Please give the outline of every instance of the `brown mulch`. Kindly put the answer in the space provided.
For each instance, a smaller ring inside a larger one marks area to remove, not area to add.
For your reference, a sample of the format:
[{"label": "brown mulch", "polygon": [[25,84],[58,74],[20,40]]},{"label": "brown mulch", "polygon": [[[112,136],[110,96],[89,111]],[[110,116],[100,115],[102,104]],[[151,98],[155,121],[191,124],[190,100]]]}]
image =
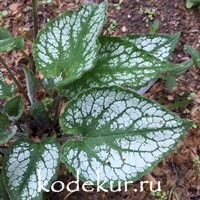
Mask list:
[{"label": "brown mulch", "polygon": [[[196,156],[200,154],[200,68],[194,66],[185,73],[177,78],[177,82],[174,88],[170,92],[167,88],[164,80],[158,80],[145,95],[155,100],[166,107],[178,101],[186,100],[192,92],[196,94],[195,98],[188,104],[172,110],[183,118],[190,119],[195,121],[196,127],[191,129],[172,152],[161,162],[155,167],[150,176],[146,177],[147,180],[161,181],[162,191],[166,192],[168,200],[179,200],[200,199],[200,166],[196,166],[193,161]],[[103,31],[108,35],[120,35],[138,33],[148,33],[150,24],[155,20],[159,18],[160,24],[158,31],[160,33],[170,33],[181,32],[181,36],[171,59],[173,63],[179,63],[190,58],[184,50],[184,45],[187,44],[200,51],[200,11],[197,7],[187,10],[185,7],[185,0],[179,0],[170,1],[162,0],[124,0],[117,11],[115,4],[120,1],[114,0],[109,0],[109,6],[108,19]],[[1,26],[5,26],[11,31],[13,36],[22,36],[26,38],[26,44],[24,50],[28,55],[32,56],[32,49],[33,21],[31,13],[31,1],[25,0],[21,1],[17,0],[10,0],[6,1],[0,0],[0,10],[7,10],[9,13],[0,20]],[[133,189],[139,188],[139,182],[128,185],[128,191],[115,192],[98,192],[91,192],[87,193],[83,191],[75,192],[71,194],[66,191],[59,193],[51,193],[46,195],[46,199],[51,200],[57,199],[77,200],[81,199],[86,200],[147,200],[156,198],[151,196],[149,191],[137,192]],[[65,11],[76,7],[82,2],[73,0],[54,0],[49,4],[42,4],[40,1],[39,10],[39,20],[40,30],[49,19],[51,19]],[[25,88],[25,83],[24,76],[22,72],[22,63],[30,67],[28,62],[20,52],[13,51],[3,55],[6,61]],[[58,179],[66,183],[76,179],[69,173],[66,174],[66,168],[61,164]],[[152,21],[144,11],[147,9],[151,11],[154,7],[156,9]],[[115,19],[117,23],[114,28],[108,31],[110,24]],[[145,180],[144,176],[141,180]]]}]

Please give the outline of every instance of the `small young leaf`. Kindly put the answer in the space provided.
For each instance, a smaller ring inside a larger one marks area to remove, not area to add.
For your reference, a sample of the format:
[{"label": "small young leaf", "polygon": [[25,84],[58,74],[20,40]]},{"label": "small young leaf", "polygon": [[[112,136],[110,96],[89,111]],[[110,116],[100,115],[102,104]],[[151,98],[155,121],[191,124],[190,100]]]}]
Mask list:
[{"label": "small young leaf", "polygon": [[189,9],[194,5],[196,4],[190,0],[186,0],[186,8]]},{"label": "small young leaf", "polygon": [[0,175],[0,200],[10,200],[5,187],[4,184],[1,172]]},{"label": "small young leaf", "polygon": [[177,65],[163,61],[157,58],[150,54],[146,51],[137,48],[133,43],[113,37],[100,37],[101,46],[98,59],[95,68],[90,71],[85,73],[83,77],[70,84],[66,86],[59,86],[59,91],[61,96],[73,97],[83,90],[93,87],[97,87],[117,85],[124,87],[128,87],[136,90],[147,85],[151,81],[156,79],[160,76],[161,72],[164,72],[180,68],[181,65]]},{"label": "small young leaf", "polygon": [[157,31],[159,27],[159,20],[158,19],[153,22],[153,23],[150,27],[150,32],[151,34],[155,34]]},{"label": "small young leaf", "polygon": [[176,83],[176,77],[172,76],[173,75],[168,74],[166,81],[167,81],[167,86],[169,90],[172,90]]},{"label": "small young leaf", "polygon": [[4,144],[5,143],[9,140],[16,134],[17,130],[17,126],[13,126],[8,130],[0,131],[0,144]]},{"label": "small young leaf", "polygon": [[67,84],[79,78],[86,72],[93,68],[95,63],[97,54],[99,49],[99,43],[97,38],[100,32],[105,21],[105,17],[107,9],[107,3],[105,2],[98,5],[94,3],[87,4],[83,4],[81,7],[74,11],[68,11],[47,24],[43,30],[39,33],[37,39],[35,40],[34,47],[33,51],[36,64],[40,73],[41,73],[48,78],[56,76],[62,78],[64,83]]},{"label": "small young leaf", "polygon": [[13,39],[9,31],[3,28],[0,28],[0,52],[7,52],[14,49],[22,49],[24,45],[24,39],[21,37],[14,37]]},{"label": "small young leaf", "polygon": [[21,96],[16,96],[12,98],[7,101],[4,107],[4,112],[6,112],[11,120],[18,120],[21,116],[23,112],[24,108],[24,105],[22,101]]},{"label": "small young leaf", "polygon": [[11,33],[6,29],[4,28],[0,28],[0,40],[7,39],[12,37]]},{"label": "small young leaf", "polygon": [[200,67],[200,51],[196,51],[198,50],[192,48],[191,46],[185,45],[184,44],[184,48],[191,56],[195,65]]},{"label": "small young leaf", "polygon": [[42,80],[42,84],[46,91],[47,90],[50,94],[51,96],[55,90],[56,91],[57,91],[57,87],[56,86],[59,81],[59,79],[57,82],[57,77],[47,78],[44,77]]},{"label": "small young leaf", "polygon": [[177,77],[184,73],[191,67],[193,63],[192,60],[189,60],[182,62],[180,66],[180,67],[173,69],[175,70],[170,71],[170,74],[175,77]]},{"label": "small young leaf", "polygon": [[42,185],[47,190],[51,183],[54,179],[58,168],[59,160],[59,152],[60,147],[58,143],[51,138],[47,138],[43,143],[39,144],[35,143],[31,141],[22,139],[17,141],[13,143],[7,151],[4,158],[3,171],[3,176],[6,188],[11,199],[20,200],[30,199],[28,200],[37,200],[42,199],[42,194],[43,190],[41,189]]},{"label": "small young leaf", "polygon": [[15,91],[15,85],[13,84],[8,85],[6,82],[2,72],[0,70],[0,99],[3,98],[12,97],[12,96]]},{"label": "small young leaf", "polygon": [[94,183],[97,183],[97,177],[96,172],[99,172],[99,182],[105,181],[104,187],[109,187],[109,181],[113,181],[115,187],[119,181],[135,181],[154,167],[168,152],[172,150],[179,140],[193,124],[187,121],[183,120],[168,110],[153,101],[128,90],[117,87],[108,87],[104,88],[93,88],[82,92],[74,99],[68,103],[60,119],[60,123],[61,127],[66,133],[80,135],[79,140],[71,139],[63,145],[61,155],[61,159],[75,175],[78,168],[81,180],[90,180]]},{"label": "small young leaf", "polygon": [[38,119],[44,117],[46,113],[45,107],[43,103],[39,102],[35,102],[37,103],[33,103],[31,106],[30,110],[30,114],[34,119]]},{"label": "small young leaf", "polygon": [[32,105],[34,102],[34,96],[38,88],[38,79],[25,65],[24,67],[24,71],[26,79],[27,88],[28,92],[28,96],[31,103]]},{"label": "small young leaf", "polygon": [[191,100],[185,99],[187,100],[177,101],[171,105],[167,107],[168,109],[172,110],[172,109],[181,107],[186,106],[190,103],[191,103],[192,100]]}]

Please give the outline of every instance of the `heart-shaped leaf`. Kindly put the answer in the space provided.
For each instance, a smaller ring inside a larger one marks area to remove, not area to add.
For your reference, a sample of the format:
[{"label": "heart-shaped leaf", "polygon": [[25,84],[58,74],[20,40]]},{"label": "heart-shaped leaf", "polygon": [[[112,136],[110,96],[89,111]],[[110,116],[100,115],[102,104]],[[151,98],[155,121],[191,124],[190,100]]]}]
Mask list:
[{"label": "heart-shaped leaf", "polygon": [[89,180],[97,184],[97,173],[100,182],[105,181],[104,187],[108,187],[110,181],[113,181],[113,185],[117,185],[118,181],[135,181],[154,167],[168,152],[172,150],[179,140],[193,123],[183,120],[171,112],[151,100],[138,95],[137,93],[117,87],[110,87],[106,88],[93,88],[82,92],[74,99],[68,103],[60,119],[60,123],[61,127],[66,133],[79,135],[78,139],[71,139],[63,145],[61,155],[61,159],[75,175],[78,168],[81,180]]},{"label": "heart-shaped leaf", "polygon": [[0,98],[4,98],[11,97],[15,91],[15,85],[13,84],[8,85],[6,82],[2,72],[0,70]]},{"label": "heart-shaped leaf", "polygon": [[28,200],[37,200],[42,199],[42,188],[40,187],[48,188],[55,177],[59,162],[59,151],[60,147],[58,143],[51,138],[44,140],[44,142],[40,144],[35,143],[31,141],[22,139],[17,141],[13,143],[7,151],[4,159],[3,172],[3,176],[6,188],[11,199],[20,200],[30,199]]},{"label": "heart-shaped leaf", "polygon": [[102,37],[100,40],[101,44],[102,44],[99,52],[99,56],[97,62],[96,67],[90,71],[84,74],[82,78],[66,86],[59,87],[60,94],[63,96],[73,97],[83,90],[93,87],[97,87],[117,85],[125,87],[129,87],[136,90],[147,85],[151,81],[157,79],[162,72],[173,70],[180,67],[180,65],[176,65],[159,59],[150,54],[146,51],[137,48],[133,43],[123,40],[119,38]]},{"label": "heart-shaped leaf", "polygon": [[98,5],[93,3],[87,4],[83,4],[81,7],[74,11],[68,11],[47,24],[43,30],[39,33],[34,45],[34,56],[36,64],[40,73],[49,78],[54,76],[61,77],[62,83],[67,84],[79,78],[87,71],[93,68],[99,48],[99,43],[97,38],[100,32],[105,21],[105,17],[107,8],[107,1]]},{"label": "heart-shaped leaf", "polygon": [[24,45],[24,39],[21,37],[16,37],[12,38],[11,33],[7,30],[4,28],[0,28],[0,52],[7,52],[14,49],[22,49]]},{"label": "heart-shaped leaf", "polygon": [[23,112],[24,108],[24,105],[22,101],[21,96],[16,96],[8,100],[7,101],[4,107],[4,112],[6,112],[11,120],[18,120],[21,116]]}]

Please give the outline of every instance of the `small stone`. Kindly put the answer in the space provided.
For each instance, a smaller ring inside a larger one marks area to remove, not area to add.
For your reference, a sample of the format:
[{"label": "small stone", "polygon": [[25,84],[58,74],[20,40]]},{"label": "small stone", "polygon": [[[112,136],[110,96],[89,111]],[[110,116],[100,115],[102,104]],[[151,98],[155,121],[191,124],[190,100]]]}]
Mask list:
[{"label": "small stone", "polygon": [[127,15],[127,19],[128,17],[130,20],[131,16],[132,15]]},{"label": "small stone", "polygon": [[125,26],[122,27],[122,32],[126,32],[126,30],[127,30]]}]

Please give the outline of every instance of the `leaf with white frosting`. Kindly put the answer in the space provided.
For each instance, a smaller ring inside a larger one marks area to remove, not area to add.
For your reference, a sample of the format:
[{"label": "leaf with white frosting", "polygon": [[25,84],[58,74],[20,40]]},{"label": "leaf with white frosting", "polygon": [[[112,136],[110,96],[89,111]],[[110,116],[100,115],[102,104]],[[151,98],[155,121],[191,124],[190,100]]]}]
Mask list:
[{"label": "leaf with white frosting", "polygon": [[33,142],[28,140],[20,139],[13,143],[7,151],[4,161],[3,170],[3,176],[6,188],[8,192],[10,199],[21,200],[37,200],[42,199],[42,190],[40,186],[48,189],[51,183],[54,179],[58,168],[59,160],[60,147],[58,143],[53,140],[55,139],[51,138],[50,139],[46,139],[43,143],[39,144]]},{"label": "leaf with white frosting", "polygon": [[97,175],[99,172],[99,182],[107,182],[103,185],[108,187],[111,180],[116,187],[118,181],[135,181],[154,167],[167,153],[173,149],[179,140],[186,132],[193,123],[183,120],[163,107],[151,100],[141,96],[131,91],[116,87],[108,87],[104,88],[93,88],[82,92],[74,99],[68,103],[60,119],[61,128],[68,134],[78,135],[78,139],[71,139],[63,145],[61,155],[61,159],[74,174],[79,170],[81,180],[90,180],[94,183],[97,183]]},{"label": "leaf with white frosting", "polygon": [[168,60],[170,57],[178,41],[180,34],[181,33],[176,33],[172,34],[141,34],[127,35],[121,38],[128,41],[132,43],[138,47],[140,49],[142,49],[148,52],[161,60]]},{"label": "leaf with white frosting", "polygon": [[50,21],[45,27],[39,34],[34,44],[34,57],[38,71],[48,78],[53,77],[60,77],[61,81],[60,82],[65,85],[79,78],[86,72],[92,69],[94,66],[99,48],[98,36],[103,26],[105,21],[105,17],[107,9],[107,2],[104,2],[98,5],[94,3],[84,4],[76,10],[72,11],[68,11],[58,17],[54,20]]},{"label": "leaf with white frosting", "polygon": [[101,45],[97,62],[95,68],[90,71],[85,73],[83,77],[70,84],[66,86],[59,87],[59,91],[62,96],[73,97],[83,90],[88,88],[97,87],[117,85],[124,87],[128,87],[136,90],[149,84],[149,82],[158,78],[161,72],[164,72],[180,68],[181,65],[174,64],[164,61],[162,61],[149,53],[145,50],[139,49],[132,43],[119,38],[103,37],[100,39]]}]

